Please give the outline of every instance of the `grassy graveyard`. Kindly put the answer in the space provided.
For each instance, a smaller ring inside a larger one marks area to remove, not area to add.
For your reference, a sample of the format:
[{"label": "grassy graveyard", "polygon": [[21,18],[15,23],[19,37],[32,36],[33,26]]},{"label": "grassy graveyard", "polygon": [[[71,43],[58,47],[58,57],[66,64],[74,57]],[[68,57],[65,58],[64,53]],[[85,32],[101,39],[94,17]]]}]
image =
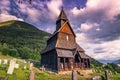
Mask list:
[{"label": "grassy graveyard", "polygon": [[8,63],[6,67],[2,67],[2,65],[0,65],[0,77],[7,77],[8,79],[9,80],[17,80],[15,79],[20,80],[28,80],[30,71],[29,72],[29,68],[28,65],[26,69],[22,68],[24,67],[24,64],[21,62],[16,62],[19,64],[19,68],[16,69],[15,67],[14,71],[12,75],[8,74],[7,75],[7,71],[9,66]]},{"label": "grassy graveyard", "polygon": [[[28,80],[29,78],[29,77],[31,71],[29,69],[30,63],[26,63],[26,69],[24,69],[24,62],[22,62],[18,60],[17,59],[16,63],[19,64],[19,68],[15,68],[13,73],[12,75],[8,74],[7,73],[8,68],[9,66],[10,60],[9,60],[7,65],[5,66],[7,67],[3,67],[1,63],[0,66],[0,77],[7,77],[8,79],[9,80]],[[39,71],[39,68],[35,67],[31,70],[35,72],[35,80],[71,80],[71,74],[63,74],[65,75],[61,74],[61,75],[59,74],[51,73],[47,71]],[[87,78],[86,75],[82,74],[77,75],[79,76],[79,80],[90,80],[91,77],[99,75],[100,76],[102,76],[102,80],[105,80],[105,72],[103,72],[107,69],[106,68],[100,67],[94,68],[94,67],[92,68],[96,70],[94,73],[87,75]],[[113,80],[120,80],[120,73],[115,73],[115,71],[112,71],[110,75],[110,79]],[[0,54],[0,58],[5,59],[3,58],[7,59],[5,58],[9,59],[12,59],[13,57],[8,56],[4,56]]]}]

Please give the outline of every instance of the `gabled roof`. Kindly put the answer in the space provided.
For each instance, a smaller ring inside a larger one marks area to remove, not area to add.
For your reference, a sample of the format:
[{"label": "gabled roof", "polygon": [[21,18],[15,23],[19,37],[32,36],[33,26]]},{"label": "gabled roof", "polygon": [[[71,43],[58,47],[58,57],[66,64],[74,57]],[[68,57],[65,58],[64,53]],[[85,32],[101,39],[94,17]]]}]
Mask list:
[{"label": "gabled roof", "polygon": [[77,51],[80,51],[85,52],[85,50],[76,43],[76,47]]},{"label": "gabled roof", "polygon": [[59,31],[60,33],[60,31],[65,25],[65,24],[69,23],[68,24],[74,36],[76,37],[76,36],[72,28],[71,27],[71,26],[68,20],[67,20],[58,31],[54,32],[50,38],[48,40],[58,33]]},{"label": "gabled roof", "polygon": [[71,30],[74,36],[76,37],[76,36],[68,20],[63,24],[63,25],[58,31],[58,33],[61,29],[62,31],[62,29],[65,25],[66,24],[68,23],[69,27]]},{"label": "gabled roof", "polygon": [[55,41],[51,43],[46,46],[44,50],[43,50],[41,54],[43,54],[54,49],[55,49],[56,41]]},{"label": "gabled roof", "polygon": [[58,57],[74,57],[72,51],[68,50],[60,49],[56,49]]},{"label": "gabled roof", "polygon": [[83,52],[78,51],[79,54],[81,58],[91,58]]}]

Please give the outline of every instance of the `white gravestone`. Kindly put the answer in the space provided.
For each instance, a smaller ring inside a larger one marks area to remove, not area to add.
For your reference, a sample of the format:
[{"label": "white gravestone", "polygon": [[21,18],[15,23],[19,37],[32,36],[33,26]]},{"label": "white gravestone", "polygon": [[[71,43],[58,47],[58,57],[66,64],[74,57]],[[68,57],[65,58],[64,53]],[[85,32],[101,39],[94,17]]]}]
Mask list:
[{"label": "white gravestone", "polygon": [[28,69],[32,70],[33,67],[33,63],[30,63],[30,68]]},{"label": "white gravestone", "polygon": [[2,62],[2,61],[0,58],[0,66]]},{"label": "white gravestone", "polygon": [[3,61],[3,64],[7,64],[8,62],[7,58],[6,60],[5,58]]},{"label": "white gravestone", "polygon": [[14,59],[10,61],[10,64],[8,69],[7,74],[12,74],[14,70],[16,62],[16,59]]},{"label": "white gravestone", "polygon": [[19,68],[19,64],[15,64],[15,68]]},{"label": "white gravestone", "polygon": [[90,79],[92,80],[102,80],[101,77],[102,76],[95,76]]}]

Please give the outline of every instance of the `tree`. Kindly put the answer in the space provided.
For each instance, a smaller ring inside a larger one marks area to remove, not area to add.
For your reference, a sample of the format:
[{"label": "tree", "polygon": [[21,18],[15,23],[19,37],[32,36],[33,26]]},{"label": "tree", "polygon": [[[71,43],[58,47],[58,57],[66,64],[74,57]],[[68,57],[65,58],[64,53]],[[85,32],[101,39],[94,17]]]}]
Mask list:
[{"label": "tree", "polygon": [[19,48],[18,51],[20,57],[24,59],[28,59],[30,56],[31,51],[30,50],[28,47],[22,47],[24,48]]},{"label": "tree", "polygon": [[8,55],[9,53],[9,48],[4,48],[1,50],[3,55]]},{"label": "tree", "polygon": [[9,55],[14,57],[18,57],[19,55],[17,50],[15,49],[10,49],[9,51]]}]

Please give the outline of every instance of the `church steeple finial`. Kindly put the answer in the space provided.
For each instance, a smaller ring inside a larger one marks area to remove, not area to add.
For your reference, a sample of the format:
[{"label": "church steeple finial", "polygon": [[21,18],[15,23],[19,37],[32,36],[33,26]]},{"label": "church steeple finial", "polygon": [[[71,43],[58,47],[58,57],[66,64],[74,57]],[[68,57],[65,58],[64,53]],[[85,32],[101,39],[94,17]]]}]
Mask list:
[{"label": "church steeple finial", "polygon": [[67,20],[68,19],[64,11],[63,6],[62,7],[60,14],[61,15],[59,15],[57,20],[62,19]]}]

